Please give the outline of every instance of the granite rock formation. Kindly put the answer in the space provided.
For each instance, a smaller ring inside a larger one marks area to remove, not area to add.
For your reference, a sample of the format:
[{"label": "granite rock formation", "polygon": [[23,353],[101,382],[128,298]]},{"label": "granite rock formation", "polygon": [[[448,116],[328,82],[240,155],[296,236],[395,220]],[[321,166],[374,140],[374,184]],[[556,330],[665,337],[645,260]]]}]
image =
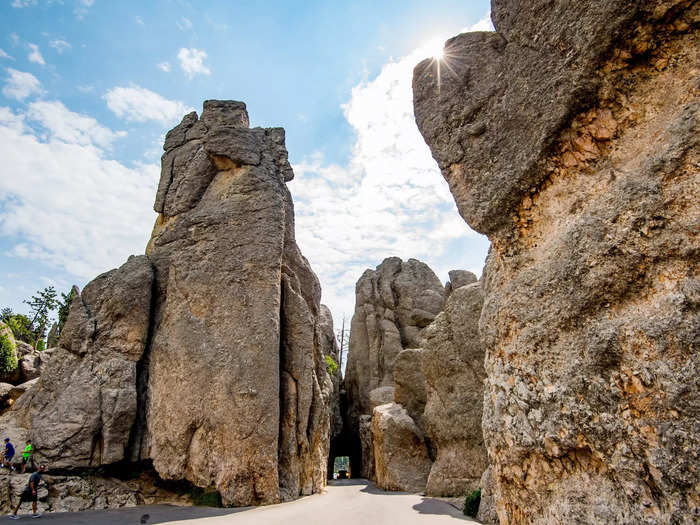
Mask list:
[{"label": "granite rock formation", "polygon": [[497,33],[464,33],[445,43],[447,68],[425,60],[414,71],[414,104],[417,123],[451,189],[460,212],[471,227],[489,236],[492,244],[484,274],[484,303],[479,329],[486,348],[486,386],[483,431],[492,471],[494,505],[501,523],[694,523],[700,513],[700,407],[696,399],[700,384],[700,335],[699,223],[698,91],[700,3],[683,0],[581,2],[492,0],[492,17]]},{"label": "granite rock formation", "polygon": [[31,437],[36,447],[53,468],[88,467],[114,463],[125,459],[131,430],[135,421],[137,404],[136,369],[147,343],[153,276],[153,270],[146,256],[132,257],[121,267],[101,275],[91,282],[72,302],[69,315],[61,335],[58,349],[54,351],[35,387],[15,404],[16,408],[25,408]]},{"label": "granite rock formation", "polygon": [[192,113],[166,135],[161,176],[154,207],[158,216],[145,256],[133,257],[122,266],[93,280],[73,302],[57,348],[35,385],[15,404],[14,419],[27,428],[39,451],[55,467],[84,469],[130,462],[140,465],[150,461],[160,477],[167,480],[185,480],[199,487],[218,490],[225,505],[267,504],[318,491],[325,485],[330,424],[329,403],[334,388],[323,353],[331,350],[321,308],[319,282],[295,243],[293,205],[286,183],[293,178],[281,129],[248,128],[248,116],[243,102],[206,100],[201,118]]},{"label": "granite rock formation", "polygon": [[[351,437],[350,441],[356,446],[350,452],[352,464],[366,476],[373,468],[366,464],[370,459],[362,455],[360,443],[367,442],[369,438],[360,434],[360,416],[371,416],[374,408],[380,404],[393,401],[394,378],[394,367],[399,354],[407,348],[420,348],[423,342],[422,331],[444,307],[444,287],[432,270],[425,264],[413,259],[403,262],[399,257],[386,258],[375,270],[366,270],[356,284],[356,303],[351,325],[348,358],[344,383],[347,399],[347,411],[345,415],[345,430]],[[364,424],[361,428],[368,429],[370,425]]]},{"label": "granite rock formation", "polygon": [[462,281],[472,283],[454,289],[446,301],[445,308],[425,331],[426,342],[422,360],[426,399],[421,425],[428,437],[431,446],[435,451],[435,461],[430,472],[425,493],[438,496],[459,496],[478,488],[480,479],[488,464],[482,433],[482,412],[484,392],[484,349],[479,337],[479,320],[483,303],[483,292],[474,275]]},{"label": "granite rock formation", "polygon": [[405,408],[396,403],[382,405],[374,409],[371,421],[371,426],[376,482],[379,487],[386,490],[416,492],[424,491],[432,463],[428,455],[427,448],[422,431],[408,414]]}]

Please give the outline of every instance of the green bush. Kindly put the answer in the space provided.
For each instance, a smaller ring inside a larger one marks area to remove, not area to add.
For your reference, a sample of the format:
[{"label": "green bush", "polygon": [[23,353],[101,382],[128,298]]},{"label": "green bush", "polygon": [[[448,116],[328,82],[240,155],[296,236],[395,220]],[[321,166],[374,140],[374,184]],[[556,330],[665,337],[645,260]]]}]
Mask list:
[{"label": "green bush", "polygon": [[331,375],[335,375],[338,370],[338,365],[333,358],[327,355],[326,354],[325,359],[328,373]]},{"label": "green bush", "polygon": [[480,502],[481,490],[477,489],[466,495],[464,506],[463,513],[468,516],[472,517],[476,517],[479,507]]},{"label": "green bush", "polygon": [[16,358],[14,345],[6,335],[2,334],[0,337],[0,373],[6,374],[15,370],[18,364]]}]

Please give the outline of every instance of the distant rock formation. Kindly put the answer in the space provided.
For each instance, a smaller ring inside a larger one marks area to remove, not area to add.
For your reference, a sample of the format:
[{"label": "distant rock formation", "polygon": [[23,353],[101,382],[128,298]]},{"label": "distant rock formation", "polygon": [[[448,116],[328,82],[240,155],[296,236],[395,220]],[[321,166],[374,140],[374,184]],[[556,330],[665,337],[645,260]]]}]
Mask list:
[{"label": "distant rock formation", "polygon": [[406,348],[420,348],[423,342],[422,331],[444,307],[444,287],[432,270],[422,262],[412,259],[405,262],[396,257],[386,258],[375,270],[366,270],[357,283],[355,312],[352,318],[348,358],[344,382],[347,399],[347,407],[345,431],[356,448],[351,451],[351,463],[357,470],[357,465],[361,465],[360,476],[373,478],[373,464],[367,456],[370,448],[360,446],[372,442],[370,437],[361,435],[361,428],[366,433],[372,426],[368,424],[360,425],[360,418],[364,415],[372,416],[372,411],[376,406],[394,401],[394,367],[400,353]]},{"label": "distant rock formation", "polygon": [[696,523],[700,482],[700,412],[698,408],[700,309],[698,209],[700,201],[698,63],[700,3],[683,0],[622,1],[492,0],[492,17],[497,33],[465,33],[446,42],[444,67],[427,59],[414,70],[414,104],[417,123],[451,189],[460,212],[472,228],[488,235],[492,243],[484,275],[484,303],[479,329],[486,348],[486,388],[483,431],[492,471],[493,501],[501,523]]},{"label": "distant rock formation", "polygon": [[425,492],[431,495],[459,496],[476,487],[488,464],[481,431],[484,371],[484,351],[479,338],[478,325],[483,299],[481,285],[474,274],[459,270],[449,272],[450,280],[444,287],[429,267],[413,259],[405,263],[397,258],[388,258],[374,271],[366,271],[357,284],[357,302],[352,327],[345,385],[350,409],[347,427],[360,445],[361,475],[374,480],[383,489]]},{"label": "distant rock formation", "polygon": [[329,404],[334,388],[324,355],[336,351],[328,341],[328,312],[321,310],[319,282],[295,243],[293,205],[286,183],[293,178],[281,129],[248,129],[248,116],[243,102],[206,100],[201,118],[192,113],[166,135],[161,176],[155,203],[158,216],[145,256],[131,257],[122,267],[95,278],[74,300],[58,346],[36,385],[17,402],[11,416],[26,427],[40,454],[54,467],[85,469],[125,462],[151,462],[160,477],[170,480],[186,480],[199,487],[218,490],[226,506],[272,503],[320,491],[326,482],[330,418]]}]

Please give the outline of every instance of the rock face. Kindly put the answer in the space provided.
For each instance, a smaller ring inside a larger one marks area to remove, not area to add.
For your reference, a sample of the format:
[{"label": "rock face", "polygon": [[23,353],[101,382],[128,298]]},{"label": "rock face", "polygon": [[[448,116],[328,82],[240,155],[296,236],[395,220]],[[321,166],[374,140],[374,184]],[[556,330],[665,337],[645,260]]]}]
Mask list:
[{"label": "rock face", "polygon": [[98,466],[117,462],[125,458],[131,429],[135,420],[137,403],[136,368],[145,348],[148,334],[153,270],[146,256],[132,257],[120,268],[101,275],[87,285],[71,304],[70,313],[61,335],[59,348],[55,350],[36,386],[16,403],[16,408],[26,407],[33,443],[54,468]]},{"label": "rock face", "polygon": [[431,446],[435,451],[435,461],[430,472],[425,493],[440,496],[459,496],[478,488],[480,479],[488,464],[482,433],[482,413],[484,390],[484,349],[479,337],[478,325],[483,303],[481,283],[476,282],[476,277],[472,273],[470,278],[464,281],[473,283],[454,289],[446,302],[445,308],[425,331],[426,342],[422,362],[426,395],[425,407],[421,425],[429,438]]},{"label": "rock face", "polygon": [[486,347],[486,387],[483,431],[493,475],[493,500],[501,523],[691,523],[697,520],[700,482],[700,412],[696,393],[699,388],[700,281],[698,277],[700,182],[698,178],[698,63],[700,3],[680,0],[582,2],[493,0],[492,10],[496,33],[462,34],[445,43],[450,67],[443,67],[439,82],[435,64],[425,61],[414,70],[414,103],[417,122],[451,189],[460,212],[471,227],[488,235],[493,245],[486,264],[480,331]]},{"label": "rock face", "polygon": [[27,423],[38,450],[56,466],[85,468],[125,461],[151,461],[159,476],[217,490],[227,506],[271,503],[318,491],[325,485],[330,422],[329,402],[333,389],[323,352],[329,351],[321,319],[319,282],[295,243],[293,203],[285,183],[293,178],[281,129],[247,129],[248,117],[243,102],[205,101],[201,119],[193,112],[166,136],[155,209],[159,214],[145,256],[133,257],[119,269],[98,277],[74,300],[59,345],[35,387],[17,403],[17,415]]},{"label": "rock face", "polygon": [[372,413],[372,438],[376,479],[378,487],[388,490],[419,492],[424,490],[432,462],[429,457],[423,433],[401,405],[394,403],[377,406]]},{"label": "rock face", "polygon": [[[351,462],[355,467],[359,464],[363,473],[368,473],[360,447],[359,418],[363,415],[372,415],[370,392],[379,401],[394,385],[394,365],[401,351],[407,348],[420,348],[423,341],[421,332],[444,307],[444,289],[442,283],[428,266],[414,259],[404,262],[396,257],[386,259],[374,270],[366,270],[356,285],[356,304],[351,326],[348,358],[344,383],[348,401],[345,427],[356,447],[351,453]],[[383,403],[390,402],[392,398],[384,398]],[[381,391],[374,391],[380,388],[386,389]]]}]

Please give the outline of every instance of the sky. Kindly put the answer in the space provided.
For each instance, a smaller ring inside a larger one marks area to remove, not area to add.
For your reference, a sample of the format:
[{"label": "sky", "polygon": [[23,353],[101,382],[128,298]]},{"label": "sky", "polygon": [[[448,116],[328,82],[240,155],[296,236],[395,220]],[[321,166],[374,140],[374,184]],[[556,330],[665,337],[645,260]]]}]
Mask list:
[{"label": "sky", "polygon": [[322,283],[322,302],[330,307],[337,325],[352,316],[355,284],[365,269],[375,267],[387,256],[414,257],[428,264],[444,282],[450,269],[468,269],[480,275],[489,244],[487,239],[471,230],[459,216],[450,192],[413,119],[411,84],[413,66],[435,53],[445,39],[467,30],[491,30],[488,0],[377,1],[254,1],[0,0],[0,306],[27,313],[23,300],[48,285],[66,293],[74,283],[81,287],[99,274],[121,265],[129,255],[143,253],[156,217],[153,206],[165,133],[206,99],[232,99],[246,102],[252,126],[284,126],[295,179],[288,184],[295,202],[297,242]]}]

